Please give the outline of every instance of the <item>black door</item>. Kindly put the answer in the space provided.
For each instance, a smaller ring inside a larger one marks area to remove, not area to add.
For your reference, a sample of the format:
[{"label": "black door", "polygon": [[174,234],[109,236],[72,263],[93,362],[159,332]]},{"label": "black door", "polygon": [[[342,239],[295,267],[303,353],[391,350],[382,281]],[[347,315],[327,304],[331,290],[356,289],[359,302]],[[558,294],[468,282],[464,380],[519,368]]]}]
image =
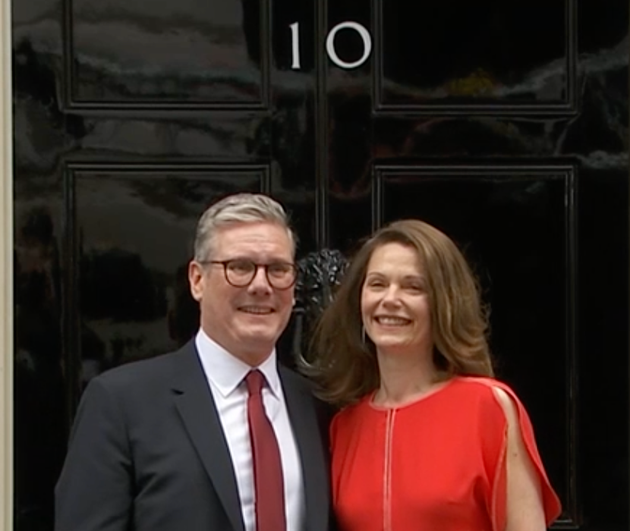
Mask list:
[{"label": "black door", "polygon": [[[492,344],[500,376],[515,388],[531,413],[543,458],[565,508],[559,527],[612,531],[628,529],[628,107],[628,6],[626,1],[528,0],[325,1],[253,0],[13,0],[15,164],[15,529],[29,531],[52,530],[53,487],[64,455],[67,431],[82,389],[91,377],[113,366],[171,350],[195,332],[196,311],[187,292],[185,272],[195,220],[213,198],[235,190],[260,190],[274,195],[290,210],[300,238],[299,256],[309,276],[339,263],[339,252],[346,254],[373,229],[396,218],[419,217],[442,228],[460,243],[475,266],[492,312]],[[325,284],[316,296],[302,297],[280,353],[289,364],[303,349],[315,303],[325,300]]]}]

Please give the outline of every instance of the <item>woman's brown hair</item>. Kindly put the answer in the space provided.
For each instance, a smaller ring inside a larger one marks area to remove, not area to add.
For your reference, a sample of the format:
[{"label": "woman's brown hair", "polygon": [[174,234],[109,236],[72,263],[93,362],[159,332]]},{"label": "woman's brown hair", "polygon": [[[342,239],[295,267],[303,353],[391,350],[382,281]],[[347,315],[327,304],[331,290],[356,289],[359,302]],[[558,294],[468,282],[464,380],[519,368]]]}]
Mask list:
[{"label": "woman's brown hair", "polygon": [[326,308],[318,322],[311,342],[315,363],[306,370],[320,385],[320,394],[323,399],[340,406],[354,402],[379,387],[379,374],[375,346],[364,334],[360,309],[362,288],[370,259],[375,249],[389,243],[399,243],[416,250],[425,272],[431,319],[432,336],[434,340],[434,364],[443,379],[458,375],[493,376],[493,370],[486,335],[488,324],[486,312],[482,306],[477,282],[465,258],[451,239],[434,227],[419,220],[403,220],[394,222],[379,230],[361,247],[352,261],[331,304]]}]

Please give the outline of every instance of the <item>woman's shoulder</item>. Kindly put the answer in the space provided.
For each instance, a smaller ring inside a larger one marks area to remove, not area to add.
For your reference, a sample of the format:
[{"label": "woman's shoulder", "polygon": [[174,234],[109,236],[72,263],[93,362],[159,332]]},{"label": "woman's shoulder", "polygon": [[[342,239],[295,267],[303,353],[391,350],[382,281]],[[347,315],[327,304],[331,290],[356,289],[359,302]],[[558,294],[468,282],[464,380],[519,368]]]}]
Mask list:
[{"label": "woman's shoulder", "polygon": [[345,406],[335,413],[332,420],[331,425],[332,430],[334,431],[340,427],[349,426],[356,422],[361,420],[364,416],[368,415],[371,410],[370,404],[372,393],[371,393],[355,402]]},{"label": "woman's shoulder", "polygon": [[453,386],[453,399],[462,404],[467,404],[471,407],[481,407],[483,414],[490,414],[494,411],[497,415],[505,412],[506,404],[512,404],[520,413],[524,410],[522,402],[511,387],[506,383],[492,377],[470,376],[456,376],[457,385]]},{"label": "woman's shoulder", "polygon": [[335,414],[335,418],[351,418],[356,416],[361,415],[370,410],[370,403],[373,393],[369,394],[352,403],[344,406]]},{"label": "woman's shoulder", "polygon": [[517,399],[516,394],[509,385],[493,377],[473,376],[457,376],[456,379],[460,390],[467,393],[480,395],[483,396],[489,396],[496,395],[497,390],[501,390],[515,399]]}]

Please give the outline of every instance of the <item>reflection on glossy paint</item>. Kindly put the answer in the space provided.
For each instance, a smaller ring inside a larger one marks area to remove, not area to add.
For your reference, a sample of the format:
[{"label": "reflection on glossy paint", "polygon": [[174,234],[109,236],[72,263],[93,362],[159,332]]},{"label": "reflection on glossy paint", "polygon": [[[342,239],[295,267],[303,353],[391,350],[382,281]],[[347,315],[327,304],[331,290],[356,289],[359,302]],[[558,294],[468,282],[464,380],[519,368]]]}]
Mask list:
[{"label": "reflection on glossy paint", "polygon": [[154,101],[259,102],[262,96],[260,59],[261,5],[253,0],[216,0],[212,2],[153,2],[149,4],[135,0],[110,0],[106,2],[75,0],[72,4],[74,24],[71,28],[73,40],[73,57],[76,62],[77,92],[74,97],[79,101],[101,102],[122,101]]}]

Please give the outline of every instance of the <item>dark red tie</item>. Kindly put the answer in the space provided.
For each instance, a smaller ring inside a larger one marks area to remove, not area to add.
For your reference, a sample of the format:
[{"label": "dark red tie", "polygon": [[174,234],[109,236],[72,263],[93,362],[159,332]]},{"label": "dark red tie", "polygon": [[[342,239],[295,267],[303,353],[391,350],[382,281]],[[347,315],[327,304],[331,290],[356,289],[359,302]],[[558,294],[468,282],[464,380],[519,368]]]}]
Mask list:
[{"label": "dark red tie", "polygon": [[272,426],[265,412],[261,392],[266,379],[259,370],[253,370],[247,375],[246,380],[249,394],[248,401],[248,418],[253,461],[255,497],[256,531],[286,531],[286,526],[283,479],[280,453],[276,437]]}]

